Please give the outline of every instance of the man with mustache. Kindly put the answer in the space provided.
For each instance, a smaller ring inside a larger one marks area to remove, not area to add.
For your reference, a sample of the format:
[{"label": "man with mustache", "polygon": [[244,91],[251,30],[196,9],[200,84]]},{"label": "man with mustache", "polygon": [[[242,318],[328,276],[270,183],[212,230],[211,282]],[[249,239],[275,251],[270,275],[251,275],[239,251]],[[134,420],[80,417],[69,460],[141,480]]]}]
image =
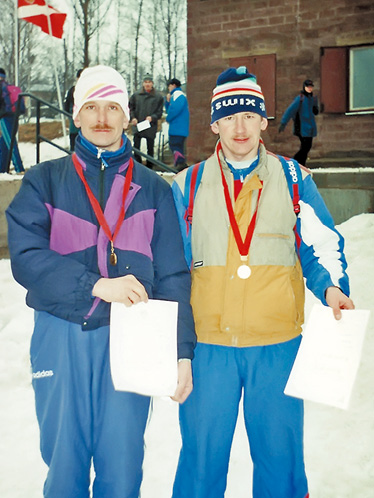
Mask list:
[{"label": "man with mustache", "polygon": [[[231,447],[241,398],[253,465],[253,498],[306,498],[308,493],[303,454],[303,404],[301,400],[287,396],[283,392],[301,340],[301,328],[304,317],[304,276],[308,286],[323,303],[331,307],[336,319],[341,319],[341,309],[352,309],[342,241],[310,175],[297,164],[268,152],[261,140],[261,134],[268,126],[264,96],[255,78],[245,67],[229,68],[219,75],[211,101],[211,129],[219,138],[214,153],[203,163],[184,170],[176,176],[173,191],[185,243],[186,258],[192,272],[192,292],[191,299],[198,341],[193,364],[194,390],[180,410],[181,435],[183,441],[172,498],[224,498]],[[288,179],[299,188],[299,200],[289,194]],[[191,196],[197,190],[192,210]],[[282,169],[285,161],[290,171]]]},{"label": "man with mustache", "polygon": [[91,462],[94,468],[93,498],[138,498],[142,477],[144,435],[151,398],[134,393],[115,391],[111,379],[109,355],[109,327],[110,303],[118,302],[130,307],[151,298],[178,301],[178,364],[179,382],[173,399],[182,404],[192,390],[191,363],[195,341],[195,336],[190,305],[190,275],[183,256],[183,247],[171,190],[168,184],[156,174],[133,160],[131,145],[124,132],[129,122],[128,97],[125,81],[119,73],[110,67],[96,66],[83,71],[75,87],[73,119],[80,132],[75,142],[75,155],[39,164],[26,173],[20,190],[7,210],[9,229],[9,247],[14,277],[27,291],[27,304],[36,310],[34,331],[31,344],[31,364],[37,416],[40,428],[42,457],[49,468],[44,487],[44,496],[48,498],[89,498]]}]

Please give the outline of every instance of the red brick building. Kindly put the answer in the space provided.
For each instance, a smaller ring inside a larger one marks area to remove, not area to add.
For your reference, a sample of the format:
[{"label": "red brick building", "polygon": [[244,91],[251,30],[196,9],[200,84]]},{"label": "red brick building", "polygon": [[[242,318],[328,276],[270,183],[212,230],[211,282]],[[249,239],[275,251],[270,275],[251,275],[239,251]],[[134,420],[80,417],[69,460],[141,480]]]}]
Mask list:
[{"label": "red brick building", "polygon": [[278,134],[280,119],[284,111],[302,88],[303,81],[309,77],[315,84],[314,93],[318,96],[322,111],[317,118],[318,135],[314,141],[308,165],[317,166],[323,161],[323,165],[374,165],[374,1],[365,0],[245,0],[188,0],[188,69],[187,92],[191,114],[191,131],[188,143],[189,162],[200,160],[212,152],[216,140],[210,129],[210,98],[218,74],[229,66],[246,65],[256,76],[265,96],[269,122],[268,130],[262,135],[268,149],[274,152],[292,156],[298,150],[299,140],[292,135],[292,123],[288,124],[284,133]]}]

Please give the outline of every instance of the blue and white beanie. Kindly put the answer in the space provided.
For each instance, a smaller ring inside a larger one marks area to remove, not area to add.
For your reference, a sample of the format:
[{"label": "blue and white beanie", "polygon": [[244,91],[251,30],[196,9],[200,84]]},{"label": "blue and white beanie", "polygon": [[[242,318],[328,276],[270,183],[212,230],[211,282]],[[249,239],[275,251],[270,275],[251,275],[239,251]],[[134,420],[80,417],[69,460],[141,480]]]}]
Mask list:
[{"label": "blue and white beanie", "polygon": [[217,86],[214,88],[211,103],[211,125],[220,119],[230,115],[242,112],[251,112],[256,113],[267,119],[264,97],[261,88],[256,82],[256,76],[248,72],[246,66],[242,66],[238,68],[230,67],[220,74],[217,79]]}]

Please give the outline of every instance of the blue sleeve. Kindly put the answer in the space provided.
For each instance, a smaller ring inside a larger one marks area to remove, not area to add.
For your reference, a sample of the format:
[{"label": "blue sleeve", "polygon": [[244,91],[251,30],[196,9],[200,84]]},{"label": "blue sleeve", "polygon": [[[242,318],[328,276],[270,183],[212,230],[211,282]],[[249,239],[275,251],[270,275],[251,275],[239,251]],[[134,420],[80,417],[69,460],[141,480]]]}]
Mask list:
[{"label": "blue sleeve", "polygon": [[175,119],[183,110],[186,105],[186,98],[184,95],[180,95],[177,99],[171,101],[168,109],[168,113],[166,117],[166,121],[169,123]]},{"label": "blue sleeve", "polygon": [[[8,224],[8,242],[14,278],[29,291],[27,302],[33,308],[46,311],[66,319],[67,310],[79,311],[82,317],[87,313],[92,305],[92,288],[101,275],[88,270],[85,265],[74,259],[60,254],[50,249],[49,245],[51,225],[49,212],[46,206],[45,189],[42,172],[38,167],[34,167],[26,173],[19,191],[11,203],[6,212]],[[33,302],[29,303],[31,293]]]},{"label": "blue sleeve", "polygon": [[299,251],[300,259],[307,286],[323,304],[327,305],[325,298],[325,293],[328,287],[333,286],[339,287],[343,293],[349,296],[349,280],[346,272],[347,264],[344,252],[344,240],[340,233],[336,230],[333,219],[326,206],[312,178],[309,174],[304,180],[303,193],[300,202],[300,213],[297,220],[297,233],[301,239]]},{"label": "blue sleeve", "polygon": [[291,118],[294,119],[298,110],[300,103],[300,96],[297,96],[286,110],[283,115],[281,119],[281,124],[286,125],[288,125],[287,124]]},{"label": "blue sleeve", "polygon": [[172,190],[178,218],[183,242],[185,259],[187,264],[188,268],[191,268],[192,262],[191,234],[191,226],[186,222],[185,217],[187,207],[184,201],[184,195],[181,190],[179,186],[175,181],[172,185]]},{"label": "blue sleeve", "polygon": [[172,192],[169,187],[167,194],[157,210],[154,229],[154,239],[152,243],[152,248],[155,271],[155,283],[153,297],[157,299],[169,300],[178,302],[178,358],[193,358],[193,351],[196,344],[196,338],[192,310],[190,303],[191,289],[191,276],[184,258],[182,238],[180,233],[177,215],[173,200]]}]

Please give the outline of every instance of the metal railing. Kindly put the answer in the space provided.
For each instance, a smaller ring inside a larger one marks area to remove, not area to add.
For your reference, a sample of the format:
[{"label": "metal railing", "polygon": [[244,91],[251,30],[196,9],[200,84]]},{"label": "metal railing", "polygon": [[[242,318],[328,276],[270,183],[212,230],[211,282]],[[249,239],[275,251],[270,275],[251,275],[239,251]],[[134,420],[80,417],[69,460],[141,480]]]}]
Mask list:
[{"label": "metal railing", "polygon": [[[6,167],[6,172],[9,172],[12,155],[17,133],[19,116],[21,115],[21,97],[28,97],[36,102],[36,164],[40,163],[40,146],[41,142],[46,142],[67,154],[72,154],[73,151],[65,149],[41,134],[41,105],[46,106],[50,109],[71,119],[71,114],[44,100],[30,93],[21,93],[18,97],[12,130],[10,146],[8,152]],[[178,173],[174,167],[166,165],[161,161],[133,147],[133,151],[153,164],[163,171],[174,173]]]}]

